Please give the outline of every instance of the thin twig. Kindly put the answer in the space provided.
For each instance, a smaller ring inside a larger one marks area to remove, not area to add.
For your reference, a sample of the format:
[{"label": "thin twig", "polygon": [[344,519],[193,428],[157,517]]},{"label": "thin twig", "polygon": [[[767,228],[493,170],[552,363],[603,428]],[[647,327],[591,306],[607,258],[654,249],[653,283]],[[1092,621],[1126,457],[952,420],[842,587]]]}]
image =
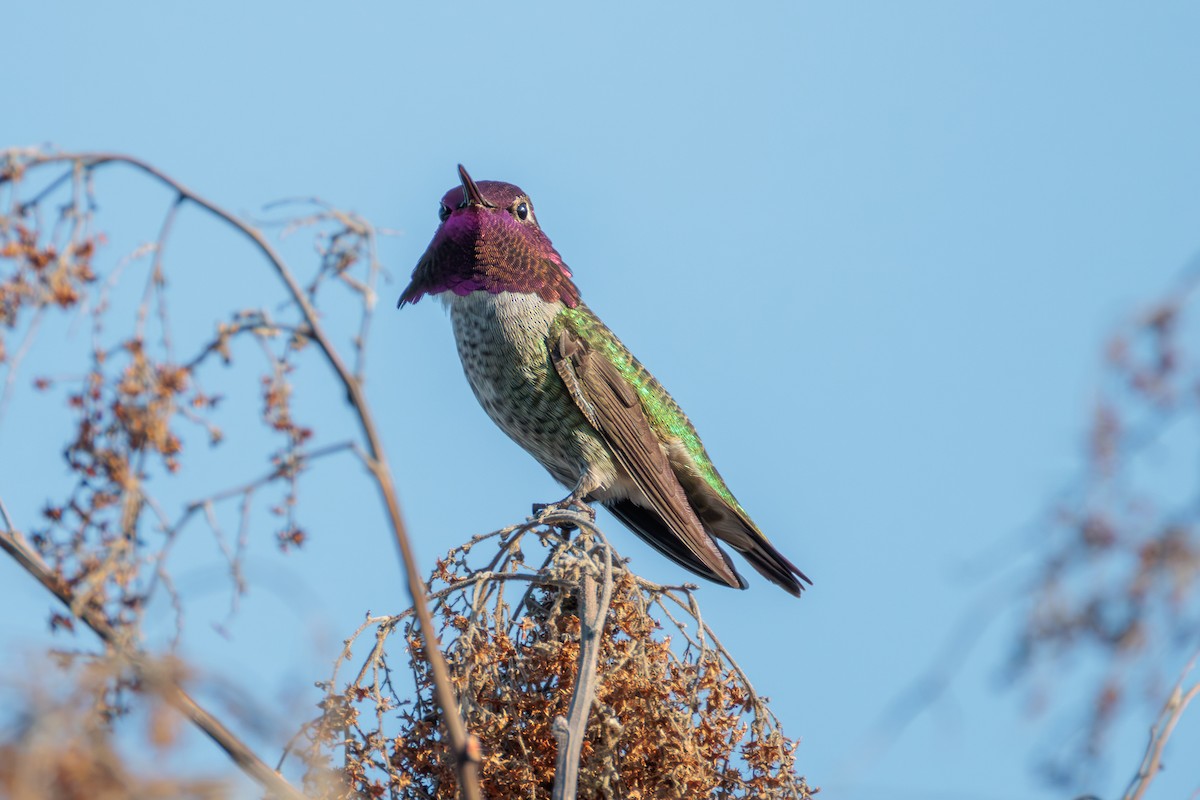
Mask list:
[{"label": "thin twig", "polygon": [[1138,771],[1132,780],[1122,800],[1141,800],[1155,777],[1162,768],[1162,756],[1166,744],[1190,702],[1200,693],[1200,682],[1195,683],[1184,693],[1183,688],[1184,681],[1200,657],[1199,650],[1189,661],[1181,673],[1166,702],[1159,717],[1151,729],[1148,746]]},{"label": "thin twig", "polygon": [[4,416],[12,396],[13,388],[17,379],[19,368],[30,349],[40,327],[44,314],[44,308],[38,308],[35,312],[29,325],[22,337],[21,342],[14,354],[10,357],[3,389],[0,393],[0,420]]},{"label": "thin twig", "polygon": [[171,347],[165,303],[162,296],[161,289],[166,278],[162,268],[163,254],[177,214],[184,201],[183,196],[177,196],[168,211],[161,226],[159,235],[154,246],[154,255],[143,298],[137,309],[136,335],[139,340],[144,338],[145,323],[152,298],[157,294],[159,316],[163,343],[170,359]]},{"label": "thin twig", "polygon": [[0,501],[0,518],[2,518],[6,531],[10,533],[15,533],[15,526],[5,504],[1,498]]}]

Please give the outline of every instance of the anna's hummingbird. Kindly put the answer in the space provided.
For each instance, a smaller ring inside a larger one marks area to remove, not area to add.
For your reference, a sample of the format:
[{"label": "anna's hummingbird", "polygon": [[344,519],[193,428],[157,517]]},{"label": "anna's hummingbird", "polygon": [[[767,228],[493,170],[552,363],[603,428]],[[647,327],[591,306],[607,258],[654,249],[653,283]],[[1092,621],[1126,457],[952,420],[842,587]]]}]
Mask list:
[{"label": "anna's hummingbird", "polygon": [[658,382],[581,300],[568,268],[538,224],[530,198],[518,187],[505,182],[474,181],[460,164],[460,184],[444,194],[438,210],[441,223],[400,298],[401,307],[426,295],[439,296],[449,308],[459,354],[474,394],[493,421],[572,492],[555,508],[598,501],[661,553],[702,577],[740,589],[748,586],[714,538],[728,543],[770,580],[798,597],[803,589],[797,578],[812,582],[767,540],[731,493],[708,456],[690,420]]}]

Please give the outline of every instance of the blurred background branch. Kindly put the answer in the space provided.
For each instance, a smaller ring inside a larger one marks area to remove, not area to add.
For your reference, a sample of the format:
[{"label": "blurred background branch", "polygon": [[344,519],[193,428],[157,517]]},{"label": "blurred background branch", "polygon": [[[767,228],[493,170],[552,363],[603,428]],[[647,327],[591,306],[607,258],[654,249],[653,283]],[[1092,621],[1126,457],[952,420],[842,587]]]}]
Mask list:
[{"label": "blurred background branch", "polygon": [[1150,738],[1145,755],[1139,768],[1122,800],[1141,800],[1155,777],[1163,767],[1163,755],[1167,743],[1188,706],[1200,692],[1200,680],[1185,689],[1185,683],[1194,666],[1200,653],[1196,653],[1189,662],[1180,675],[1150,733]]},{"label": "blurred background branch", "polygon": [[[1167,683],[1173,666],[1187,659],[1200,635],[1197,598],[1200,573],[1200,474],[1195,459],[1200,418],[1200,360],[1193,344],[1200,339],[1195,290],[1200,284],[1199,255],[1184,267],[1175,283],[1144,309],[1125,318],[1102,348],[1102,372],[1079,471],[1032,524],[988,552],[968,571],[971,582],[990,585],[965,612],[925,671],[891,702],[864,746],[871,757],[894,742],[909,723],[941,700],[989,626],[1007,614],[1017,616],[1007,633],[1014,640],[1004,678],[1027,693],[1032,711],[1054,710],[1061,726],[1076,731],[1039,747],[1039,769],[1055,786],[1079,788],[1095,779],[1098,769],[1117,760],[1107,741],[1118,720],[1144,714],[1164,703],[1143,762],[1125,797],[1141,797],[1159,768],[1162,750],[1196,690],[1181,693],[1182,680],[1194,664],[1194,654],[1173,688]],[[1058,700],[1065,680],[1086,688],[1083,710]]]}]

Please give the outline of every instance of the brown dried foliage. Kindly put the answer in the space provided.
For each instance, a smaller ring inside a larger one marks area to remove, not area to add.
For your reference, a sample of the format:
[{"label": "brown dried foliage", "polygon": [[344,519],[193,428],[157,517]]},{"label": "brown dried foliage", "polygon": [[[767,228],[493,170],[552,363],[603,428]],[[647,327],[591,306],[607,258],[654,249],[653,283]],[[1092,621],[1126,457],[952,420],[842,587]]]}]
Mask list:
[{"label": "brown dried foliage", "polygon": [[[617,565],[599,652],[599,684],[591,703],[579,772],[579,798],[809,798],[813,793],[795,770],[796,742],[783,736],[776,720],[702,620],[691,588],[654,586]],[[584,573],[600,574],[597,565],[606,541],[586,534],[567,542],[548,528],[523,525],[484,536],[449,552],[428,583],[464,716],[481,747],[480,773],[484,797],[549,798],[555,778],[555,719],[567,716],[577,674],[580,643],[577,591]],[[369,619],[349,640],[327,689],[322,715],[304,732],[309,764],[341,754],[341,768],[310,771],[311,780],[336,774],[343,785],[342,797],[454,798],[454,764],[445,744],[437,706],[432,701],[429,669],[409,615]],[[417,687],[415,701],[398,691],[387,654],[398,633]],[[341,686],[336,673],[365,632],[373,631],[376,639],[356,678]],[[535,572],[527,570],[520,544],[532,539],[552,548],[544,566]],[[486,564],[474,569],[467,556],[481,550]]]},{"label": "brown dried foliage", "polygon": [[[91,263],[97,247],[102,241],[102,237],[89,233],[86,224],[77,213],[64,216],[55,236],[43,236],[37,217],[32,211],[37,207],[17,207],[12,214],[0,216],[0,316],[0,328],[13,330],[26,312],[55,307],[61,310],[71,309],[79,303],[87,286],[97,279]],[[4,332],[0,329],[0,362],[5,361],[7,353]]]},{"label": "brown dried foliage", "polygon": [[[113,710],[105,702],[112,684],[129,680],[111,661],[100,659],[77,664],[74,657],[62,656],[63,677],[71,680],[67,692],[53,690],[45,679],[27,688],[17,722],[0,734],[0,796],[10,800],[123,800],[144,799],[216,800],[230,795],[227,785],[210,779],[187,779],[164,769],[150,774],[130,767],[128,756],[116,742],[112,726]],[[136,747],[161,756],[175,747],[180,733],[178,715],[164,701],[152,696],[142,696],[143,725],[136,735]]]},{"label": "brown dried foliage", "polygon": [[75,431],[63,454],[75,478],[73,490],[64,500],[48,504],[43,512],[47,525],[36,529],[31,541],[70,587],[91,603],[109,607],[112,623],[128,623],[145,598],[137,588],[141,564],[137,542],[139,520],[146,500],[144,486],[149,474],[148,458],[156,458],[168,474],[180,470],[181,439],[175,428],[182,403],[196,403],[184,397],[191,384],[189,371],[177,365],[153,360],[141,339],[129,339],[112,352],[94,351],[92,369],[68,397],[68,404],[76,416]]}]

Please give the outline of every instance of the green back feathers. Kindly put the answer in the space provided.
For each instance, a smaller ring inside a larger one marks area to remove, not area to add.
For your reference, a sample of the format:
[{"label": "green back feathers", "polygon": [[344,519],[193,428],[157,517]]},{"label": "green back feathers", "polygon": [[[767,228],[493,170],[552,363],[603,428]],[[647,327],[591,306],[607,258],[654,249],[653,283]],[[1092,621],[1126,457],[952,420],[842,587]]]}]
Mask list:
[{"label": "green back feathers", "polygon": [[694,427],[675,401],[658,382],[583,302],[577,307],[563,309],[554,320],[550,333],[550,341],[556,340],[563,329],[568,328],[585,341],[594,352],[601,354],[614,364],[621,375],[637,391],[644,412],[654,432],[664,440],[679,440],[689,455],[697,472],[714,491],[748,521],[748,516],[726,485],[708,456]]}]

